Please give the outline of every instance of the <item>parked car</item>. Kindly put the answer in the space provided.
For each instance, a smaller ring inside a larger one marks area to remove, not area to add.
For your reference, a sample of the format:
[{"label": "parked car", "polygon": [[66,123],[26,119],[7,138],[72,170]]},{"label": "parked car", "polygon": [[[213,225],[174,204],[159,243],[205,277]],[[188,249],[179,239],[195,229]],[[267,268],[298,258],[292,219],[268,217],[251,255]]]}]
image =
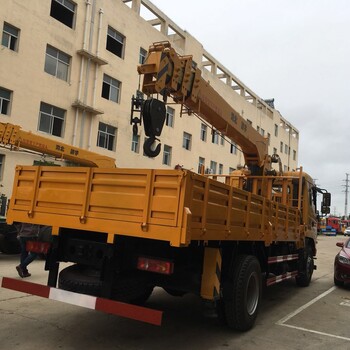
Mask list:
[{"label": "parked car", "polygon": [[350,236],[350,226],[346,228],[344,232],[345,237],[346,236]]},{"label": "parked car", "polygon": [[334,262],[334,284],[338,286],[343,286],[344,284],[345,283],[350,282],[350,238],[349,238],[344,242],[337,242],[336,244],[337,246],[342,248],[338,254],[336,256]]}]

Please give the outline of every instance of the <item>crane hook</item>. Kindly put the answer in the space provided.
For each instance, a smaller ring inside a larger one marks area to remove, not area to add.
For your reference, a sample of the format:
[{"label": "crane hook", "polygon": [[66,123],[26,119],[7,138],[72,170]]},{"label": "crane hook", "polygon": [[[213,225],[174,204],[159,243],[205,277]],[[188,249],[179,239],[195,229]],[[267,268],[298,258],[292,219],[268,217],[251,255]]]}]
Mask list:
[{"label": "crane hook", "polygon": [[161,150],[161,143],[158,143],[155,147],[153,146],[156,140],[159,141],[155,136],[152,136],[146,139],[145,140],[143,147],[144,152],[148,157],[152,157],[153,158],[158,156]]}]

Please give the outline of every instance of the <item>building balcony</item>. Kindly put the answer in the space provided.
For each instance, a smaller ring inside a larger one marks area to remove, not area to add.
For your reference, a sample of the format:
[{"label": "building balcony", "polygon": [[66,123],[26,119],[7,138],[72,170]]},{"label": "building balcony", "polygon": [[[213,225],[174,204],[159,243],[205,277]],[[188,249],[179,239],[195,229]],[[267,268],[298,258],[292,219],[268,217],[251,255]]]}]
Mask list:
[{"label": "building balcony", "polygon": [[89,59],[93,62],[98,64],[99,65],[104,65],[108,64],[108,61],[105,60],[100,57],[97,56],[91,52],[87,50],[83,49],[77,51],[78,54],[88,59]]},{"label": "building balcony", "polygon": [[82,111],[84,111],[88,113],[90,113],[94,115],[104,114],[104,111],[91,106],[86,104],[79,100],[75,100],[77,101],[73,102],[72,107],[76,108]]}]

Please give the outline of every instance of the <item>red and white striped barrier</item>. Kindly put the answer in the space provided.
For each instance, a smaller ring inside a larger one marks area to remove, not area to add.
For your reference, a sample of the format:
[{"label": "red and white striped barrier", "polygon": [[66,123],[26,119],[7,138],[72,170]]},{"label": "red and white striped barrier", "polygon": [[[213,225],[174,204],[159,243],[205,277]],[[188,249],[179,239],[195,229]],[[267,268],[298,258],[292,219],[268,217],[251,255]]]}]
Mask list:
[{"label": "red and white striped barrier", "polygon": [[1,281],[1,287],[54,300],[91,309],[132,319],[160,326],[162,321],[162,311],[155,310],[139,306],[102,298],[72,292],[34,283],[11,278],[5,277],[0,277]]}]

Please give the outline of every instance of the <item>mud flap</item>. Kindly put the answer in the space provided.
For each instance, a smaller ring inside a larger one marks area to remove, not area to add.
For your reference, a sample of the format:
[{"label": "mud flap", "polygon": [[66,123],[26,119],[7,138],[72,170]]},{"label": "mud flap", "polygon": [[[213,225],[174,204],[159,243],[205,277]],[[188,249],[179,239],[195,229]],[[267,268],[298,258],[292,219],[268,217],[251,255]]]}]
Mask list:
[{"label": "mud flap", "polygon": [[221,250],[218,248],[212,248],[206,247],[204,255],[203,269],[201,285],[201,298],[208,300],[215,300],[219,299],[220,295],[221,266],[222,264]]}]

